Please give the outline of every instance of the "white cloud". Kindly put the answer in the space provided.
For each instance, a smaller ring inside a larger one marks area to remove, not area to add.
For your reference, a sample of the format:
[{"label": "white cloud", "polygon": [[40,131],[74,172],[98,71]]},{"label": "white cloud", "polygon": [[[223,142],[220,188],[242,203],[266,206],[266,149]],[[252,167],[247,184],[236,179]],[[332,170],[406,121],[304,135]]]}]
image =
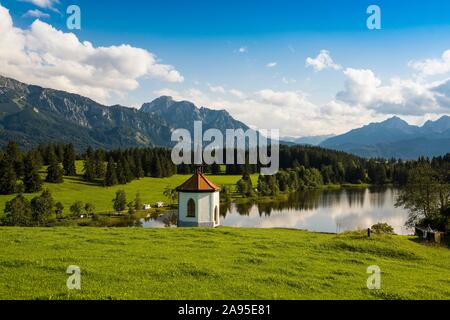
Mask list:
[{"label": "white cloud", "polygon": [[40,18],[49,18],[50,16],[50,15],[41,11],[37,9],[33,9],[35,10],[30,10],[26,12],[23,16],[23,17]]},{"label": "white cloud", "polygon": [[225,93],[225,90],[223,86],[211,86],[210,84],[209,89],[210,91],[214,93],[223,93],[221,94]]},{"label": "white cloud", "polygon": [[238,50],[239,53],[247,53],[248,51],[247,47],[240,47]]},{"label": "white cloud", "polygon": [[245,95],[244,94],[242,91],[236,89],[233,89],[229,90],[229,93],[233,96],[237,98],[244,98]]},{"label": "white cloud", "polygon": [[440,75],[450,72],[450,50],[446,50],[439,59],[427,59],[416,61],[410,61],[408,65],[417,71],[421,74],[425,76],[429,76]]},{"label": "white cloud", "polygon": [[48,9],[55,12],[59,13],[59,11],[55,6],[55,5],[60,3],[60,1],[58,0],[20,0],[18,1],[34,4],[34,5],[43,9]]},{"label": "white cloud", "polygon": [[425,84],[416,80],[407,79],[391,78],[389,85],[382,85],[382,81],[370,70],[356,69],[349,68],[344,71],[345,76],[347,77],[345,89],[337,94],[336,98],[341,101],[350,105],[363,107],[377,112],[381,114],[411,115],[416,116],[431,113],[441,113],[450,110],[450,103],[442,103],[443,93],[438,91],[435,84]]},{"label": "white cloud", "polygon": [[176,100],[190,100],[198,106],[203,106],[214,109],[226,109],[234,118],[244,122],[252,128],[267,129],[279,129],[281,134],[287,136],[305,136],[335,133],[342,133],[375,119],[383,120],[383,117],[376,118],[373,111],[367,110],[359,106],[352,106],[339,101],[333,101],[328,105],[320,107],[308,100],[305,94],[300,91],[275,91],[271,89],[264,89],[252,92],[245,92],[236,89],[232,89],[226,92],[230,96],[212,96],[193,88],[180,91],[166,88],[154,92],[155,94],[172,96]]},{"label": "white cloud", "polygon": [[54,5],[59,3],[59,0],[21,0],[19,1],[31,3],[41,8],[45,8],[49,9],[54,8]]},{"label": "white cloud", "polygon": [[326,50],[321,50],[317,57],[315,58],[308,57],[306,60],[306,66],[309,67],[309,66],[313,68],[316,72],[326,69],[330,68],[336,70],[340,70],[342,67],[334,62],[330,55],[330,52]]},{"label": "white cloud", "polygon": [[277,62],[271,62],[267,64],[266,67],[269,68],[273,68],[277,66]]},{"label": "white cloud", "polygon": [[296,80],[292,78],[282,77],[282,82],[285,84],[293,84],[297,82]]},{"label": "white cloud", "polygon": [[269,104],[281,107],[286,106],[292,106],[304,104],[306,100],[304,95],[300,92],[284,91],[285,92],[279,91],[274,91],[270,89],[265,89],[255,92],[253,95],[254,98],[262,103]]},{"label": "white cloud", "polygon": [[34,21],[29,30],[14,27],[13,22],[8,10],[0,4],[0,71],[2,75],[14,78],[27,83],[63,90],[87,96],[102,102],[108,101],[112,94],[121,94],[137,89],[141,78],[153,78],[169,82],[180,82],[184,80],[180,73],[172,66],[159,63],[156,58],[151,52],[125,44],[107,47],[96,47],[88,41],[81,42],[75,34],[61,32],[48,24],[39,20]]},{"label": "white cloud", "polygon": [[344,74],[347,78],[344,91],[338,93],[339,99],[346,102],[354,104],[365,104],[370,103],[376,94],[378,88],[381,84],[381,80],[376,77],[374,73],[370,70],[364,69],[359,69],[347,68],[344,72]]}]

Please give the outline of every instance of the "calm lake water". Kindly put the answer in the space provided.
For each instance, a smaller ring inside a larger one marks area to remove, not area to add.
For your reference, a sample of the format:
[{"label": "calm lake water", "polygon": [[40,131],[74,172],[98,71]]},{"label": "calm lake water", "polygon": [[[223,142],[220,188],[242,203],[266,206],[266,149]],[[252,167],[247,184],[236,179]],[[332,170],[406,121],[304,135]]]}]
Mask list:
[{"label": "calm lake water", "polygon": [[[333,233],[359,229],[366,229],[379,222],[385,222],[394,227],[396,234],[410,234],[411,230],[407,229],[404,225],[407,218],[407,212],[401,208],[395,208],[395,200],[398,191],[394,188],[366,188],[368,189],[317,190],[291,194],[288,200],[263,203],[231,204],[221,207],[221,224],[225,226],[255,228],[282,228],[303,229],[313,231]],[[176,225],[176,214],[172,213],[157,219],[142,219],[141,223],[143,227],[164,227]]]}]

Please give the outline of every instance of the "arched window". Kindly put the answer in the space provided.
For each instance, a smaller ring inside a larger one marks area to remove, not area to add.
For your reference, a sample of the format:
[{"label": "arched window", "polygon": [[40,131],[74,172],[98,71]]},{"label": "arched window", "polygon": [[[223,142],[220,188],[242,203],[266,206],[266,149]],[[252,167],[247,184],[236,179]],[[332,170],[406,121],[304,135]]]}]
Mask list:
[{"label": "arched window", "polygon": [[191,199],[188,201],[187,208],[187,217],[195,218],[196,214],[195,213],[195,203],[193,199]]}]

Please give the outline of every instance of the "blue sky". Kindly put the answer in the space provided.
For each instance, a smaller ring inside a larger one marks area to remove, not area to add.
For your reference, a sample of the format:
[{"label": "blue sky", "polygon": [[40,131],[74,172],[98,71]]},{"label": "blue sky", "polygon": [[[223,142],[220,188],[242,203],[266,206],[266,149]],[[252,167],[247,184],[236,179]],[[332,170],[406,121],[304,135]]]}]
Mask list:
[{"label": "blue sky", "polygon": [[[22,30],[46,45],[39,46],[31,39],[23,49],[30,65],[7,61],[6,75],[25,81],[87,95],[106,104],[120,104],[137,107],[161,94],[167,94],[213,108],[226,109],[235,117],[255,127],[281,129],[283,135],[300,136],[343,132],[372,121],[379,121],[396,114],[416,125],[448,113],[447,94],[435,88],[445,87],[448,78],[447,61],[443,56],[450,45],[450,2],[433,0],[427,1],[366,1],[362,0],[332,1],[212,1],[108,1],[0,0],[0,4],[8,10],[16,30]],[[51,32],[74,33],[80,43],[88,40],[97,51],[91,55],[91,49],[86,49],[86,59],[72,58],[69,50],[63,57],[57,54],[73,48],[68,37],[61,39],[57,47],[47,40],[56,38]],[[115,47],[123,44],[143,49],[157,58],[138,70],[124,71],[125,66],[132,67],[138,56],[122,48],[119,59]],[[72,3],[81,7],[81,30],[67,30],[65,9]],[[381,10],[382,30],[369,30],[366,26],[367,6],[377,4]],[[75,64],[81,70],[93,70],[93,75],[86,80],[77,72],[67,71],[67,66]],[[38,66],[29,61],[35,54],[43,57]],[[108,69],[98,61],[105,53],[108,58]],[[33,32],[31,26],[39,14],[41,23]],[[90,80],[111,77],[96,83]],[[119,79],[119,72],[124,73],[123,79]]]}]

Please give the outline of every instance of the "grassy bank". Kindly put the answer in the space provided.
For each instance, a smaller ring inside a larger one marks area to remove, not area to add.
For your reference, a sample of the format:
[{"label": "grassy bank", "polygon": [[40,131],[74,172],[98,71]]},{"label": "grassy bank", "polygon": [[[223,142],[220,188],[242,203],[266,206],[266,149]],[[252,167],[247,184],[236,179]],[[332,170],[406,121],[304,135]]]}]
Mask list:
[{"label": "grassy bank", "polygon": [[[450,295],[450,249],[435,247],[429,247],[415,242],[413,238],[397,236],[375,236],[369,239],[361,234],[332,235],[290,230],[240,229],[225,228],[211,229],[117,229],[95,228],[0,228],[0,299],[448,299]],[[82,291],[69,291],[66,287],[66,270],[69,265],[78,265],[81,269]],[[378,265],[382,271],[381,290],[368,290],[366,286],[368,275],[366,271],[369,265]]]}]

